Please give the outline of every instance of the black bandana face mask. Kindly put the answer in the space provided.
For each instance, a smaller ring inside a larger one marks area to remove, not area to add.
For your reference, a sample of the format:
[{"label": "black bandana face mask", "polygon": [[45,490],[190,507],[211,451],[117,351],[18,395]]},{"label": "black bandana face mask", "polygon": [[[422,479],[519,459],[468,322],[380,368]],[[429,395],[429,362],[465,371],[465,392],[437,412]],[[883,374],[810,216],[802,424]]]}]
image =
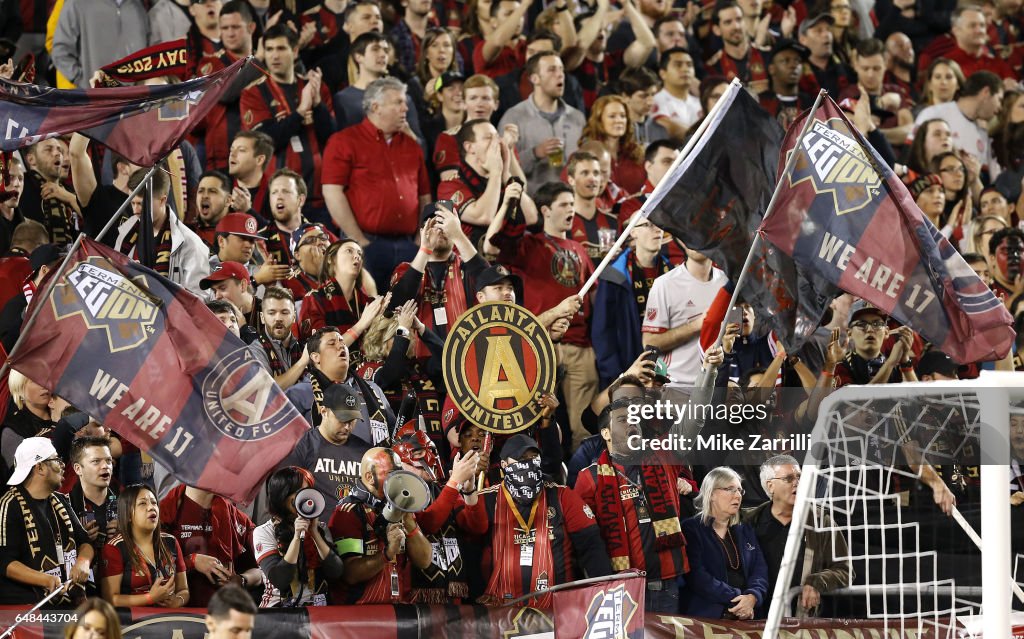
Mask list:
[{"label": "black bandana face mask", "polygon": [[538,457],[528,461],[519,461],[508,464],[504,469],[504,484],[512,498],[517,504],[528,504],[533,502],[541,491],[543,479],[541,468],[541,461]]}]

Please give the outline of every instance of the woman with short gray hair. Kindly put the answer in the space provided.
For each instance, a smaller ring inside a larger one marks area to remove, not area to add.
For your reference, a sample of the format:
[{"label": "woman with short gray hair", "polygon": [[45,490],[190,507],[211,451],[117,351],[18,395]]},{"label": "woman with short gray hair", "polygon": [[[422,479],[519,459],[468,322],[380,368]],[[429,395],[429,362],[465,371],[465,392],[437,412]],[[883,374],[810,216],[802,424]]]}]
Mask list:
[{"label": "woman with short gray hair", "polygon": [[698,498],[699,514],[682,522],[687,544],[686,548],[690,566],[686,587],[681,594],[682,612],[687,615],[714,618],[750,620],[760,616],[757,609],[764,605],[768,594],[768,570],[754,531],[747,525],[740,523],[739,514],[744,491],[741,478],[733,469],[723,466],[712,469],[704,478]]}]

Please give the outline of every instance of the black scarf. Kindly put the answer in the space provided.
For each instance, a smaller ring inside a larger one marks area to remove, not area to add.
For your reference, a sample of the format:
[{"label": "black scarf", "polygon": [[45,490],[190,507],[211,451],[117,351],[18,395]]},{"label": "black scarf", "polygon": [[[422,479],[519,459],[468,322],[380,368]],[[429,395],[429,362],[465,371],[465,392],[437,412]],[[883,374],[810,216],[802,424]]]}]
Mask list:
[{"label": "black scarf", "polygon": [[[37,521],[38,511],[30,507],[23,487],[19,486],[11,489],[21,511],[31,557],[23,557],[22,560],[28,567],[60,578],[62,582],[70,580],[70,570],[77,562],[77,549],[71,517],[65,504],[54,492],[45,500],[33,500],[46,502],[44,508],[48,508],[53,514],[53,520],[45,516],[41,522]],[[51,600],[51,605],[70,604],[71,598],[65,592]]]}]

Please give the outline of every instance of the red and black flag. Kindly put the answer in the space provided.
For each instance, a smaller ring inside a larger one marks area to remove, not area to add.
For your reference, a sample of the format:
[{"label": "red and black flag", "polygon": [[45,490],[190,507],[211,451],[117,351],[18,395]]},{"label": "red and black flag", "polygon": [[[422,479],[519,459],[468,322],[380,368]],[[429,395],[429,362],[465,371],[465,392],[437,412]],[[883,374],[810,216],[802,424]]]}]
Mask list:
[{"label": "red and black flag", "polygon": [[[792,126],[782,148],[786,154],[797,153],[791,174],[779,176],[784,187],[773,213],[762,222],[762,235],[806,270],[820,274],[847,292],[865,299],[922,336],[961,364],[1003,358],[1013,342],[1012,318],[1000,302],[920,210],[904,185],[827,95],[817,112],[803,114]],[[804,136],[800,136],[807,117],[815,118]]]},{"label": "red and black flag", "polygon": [[202,300],[151,270],[92,240],[86,239],[54,277],[58,278],[49,296],[36,295],[27,311],[28,318],[39,305],[38,315],[11,356],[12,367],[63,398],[147,452],[183,482],[240,501],[250,501],[264,476],[289,453],[309,426],[245,344],[233,334],[206,308]]},{"label": "red and black flag", "polygon": [[[682,241],[687,247],[705,254],[734,281],[738,279],[775,187],[783,131],[776,121],[740,86],[732,86],[719,100],[724,103],[713,112],[707,129],[688,154],[664,179],[671,187],[652,194],[650,221]],[[760,246],[754,256],[749,276],[739,293],[740,299],[751,303],[757,317],[757,332],[762,334],[771,329],[792,353],[815,329],[829,303],[838,291],[812,273],[805,273],[786,255],[770,247]]]},{"label": "red and black flag", "polygon": [[111,78],[119,82],[129,83],[164,76],[174,76],[185,79],[189,56],[186,38],[164,42],[139,50],[100,69]]},{"label": "red and black flag", "polygon": [[250,61],[243,59],[216,73],[174,85],[117,87],[113,88],[61,90],[0,80],[0,125],[4,134],[0,142],[0,150],[11,151],[48,138],[78,132],[126,157],[132,162],[141,166],[152,166],[180,143],[193,127],[200,123]]}]

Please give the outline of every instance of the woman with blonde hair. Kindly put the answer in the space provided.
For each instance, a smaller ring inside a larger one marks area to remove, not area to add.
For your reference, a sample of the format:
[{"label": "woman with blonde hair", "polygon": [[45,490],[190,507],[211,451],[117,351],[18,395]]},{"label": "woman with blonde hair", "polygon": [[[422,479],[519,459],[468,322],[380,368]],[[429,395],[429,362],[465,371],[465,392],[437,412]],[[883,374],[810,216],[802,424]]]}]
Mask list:
[{"label": "woman with blonde hair", "polygon": [[[48,437],[56,427],[56,423],[51,420],[50,404],[54,398],[48,390],[37,384],[18,371],[11,369],[8,385],[16,410],[8,414],[0,431],[0,454],[3,460],[13,460],[16,449],[26,437]],[[0,478],[5,480],[10,471],[4,466],[0,471],[4,475]]]},{"label": "woman with blonde hair", "polygon": [[916,104],[912,111],[915,116],[926,107],[954,100],[958,92],[965,82],[965,77],[958,63],[946,58],[936,58],[928,66],[924,75],[920,102]]},{"label": "woman with blonde hair", "polygon": [[640,192],[646,180],[646,172],[643,166],[643,151],[636,139],[625,98],[618,95],[607,95],[599,98],[594,102],[589,119],[583,129],[580,142],[591,141],[600,142],[609,152],[612,157],[612,181],[630,194]]},{"label": "woman with blonde hair", "polygon": [[300,338],[307,339],[315,330],[328,326],[335,326],[340,330],[347,346],[351,349],[382,309],[383,298],[374,297],[375,289],[372,285],[372,279],[364,267],[364,250],[354,239],[344,239],[330,245],[324,255],[320,288],[310,292],[304,298],[298,318]]},{"label": "woman with blonde hair", "polygon": [[760,616],[758,609],[766,605],[768,594],[768,569],[754,529],[740,522],[740,508],[744,491],[740,476],[731,468],[723,466],[712,469],[704,478],[697,498],[701,509],[697,515],[682,522],[690,571],[686,576],[687,586],[681,593],[681,611],[687,615],[712,618],[750,620]]},{"label": "woman with blonde hair", "polygon": [[115,609],[109,602],[97,597],[92,597],[83,602],[76,610],[74,616],[75,620],[65,628],[64,639],[122,639],[122,633],[120,623]]}]

